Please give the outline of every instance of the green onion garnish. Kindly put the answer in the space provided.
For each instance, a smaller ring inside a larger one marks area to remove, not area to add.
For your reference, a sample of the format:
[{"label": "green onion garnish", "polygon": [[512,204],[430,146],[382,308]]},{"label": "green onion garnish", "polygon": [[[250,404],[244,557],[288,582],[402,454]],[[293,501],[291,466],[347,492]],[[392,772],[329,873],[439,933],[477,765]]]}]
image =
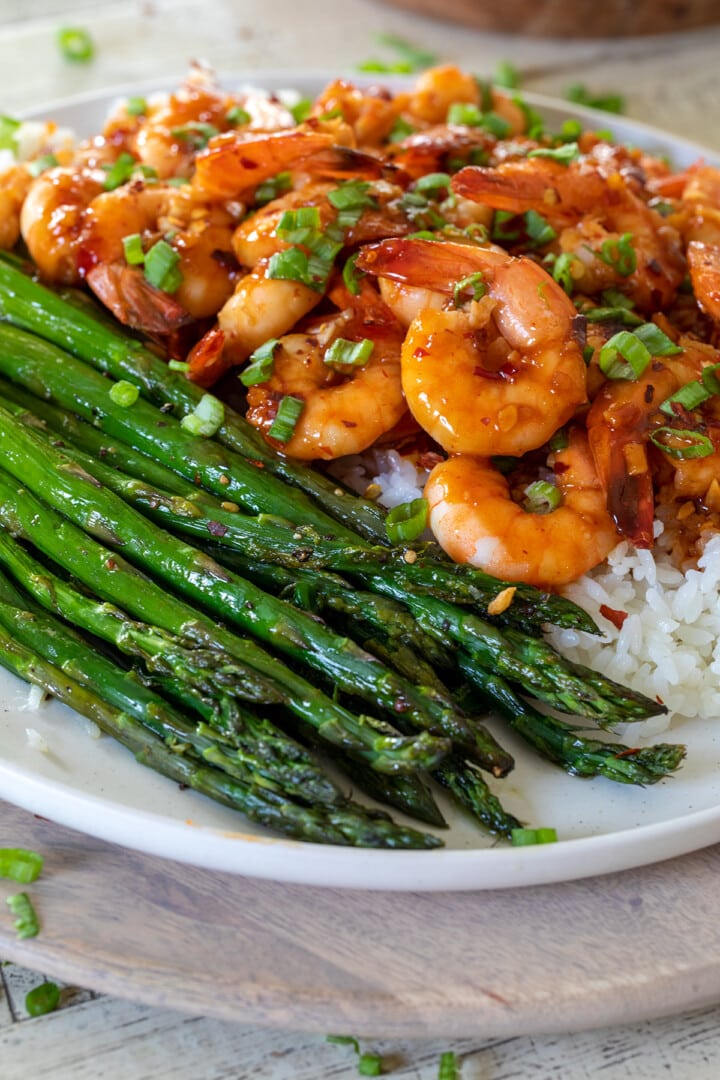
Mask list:
[{"label": "green onion garnish", "polygon": [[544,122],[542,117],[534,108],[530,107],[520,94],[514,94],[511,100],[524,113],[526,132],[529,138],[533,140],[537,140],[541,138],[544,133]]},{"label": "green onion garnish", "polygon": [[461,306],[463,299],[463,294],[472,289],[471,299],[476,302],[483,297],[487,291],[482,272],[478,271],[465,277],[457,282],[453,289],[453,301],[456,308]]},{"label": "green onion garnish", "polygon": [[135,233],[124,237],[122,242],[126,261],[129,265],[139,265],[143,263],[145,258],[142,241],[141,233]]},{"label": "green onion garnish", "polygon": [[146,253],[144,263],[144,276],[150,284],[168,293],[174,293],[182,283],[183,278],[178,266],[181,256],[162,238]]},{"label": "green onion garnish", "polygon": [[197,150],[202,149],[206,146],[210,138],[218,134],[218,128],[211,124],[199,121],[192,121],[172,129],[170,134],[176,139],[188,143],[192,148]]},{"label": "green onion garnish", "polygon": [[372,1077],[381,1075],[383,1070],[381,1056],[365,1052],[359,1056],[358,1063],[358,1071],[359,1075]]},{"label": "green onion garnish", "polygon": [[577,141],[582,133],[583,129],[581,122],[576,119],[572,118],[564,121],[561,127],[559,138],[563,142]]},{"label": "green onion garnish", "polygon": [[[677,459],[685,459],[702,458],[710,455],[715,452],[713,443],[709,437],[701,433],[686,429],[677,429],[669,427],[661,427],[650,433],[649,437],[653,444],[670,457]],[[677,445],[671,440],[682,440],[686,445]]]},{"label": "green onion garnish", "polygon": [[290,189],[292,181],[290,171],[282,172],[258,185],[255,192],[255,203],[258,205],[264,205]]},{"label": "green onion garnish", "polygon": [[251,121],[251,116],[246,110],[239,106],[232,106],[227,112],[225,116],[226,122],[233,126],[241,126],[249,124]]},{"label": "green onion garnish", "polygon": [[576,256],[568,252],[564,252],[554,258],[552,264],[552,274],[553,278],[564,290],[570,297],[573,293],[575,285],[575,279],[571,269],[574,262],[579,261]]},{"label": "green onion garnish", "polygon": [[37,177],[47,170],[56,166],[59,164],[57,157],[53,153],[48,153],[28,163],[28,170],[33,177]]},{"label": "green onion garnish", "polygon": [[524,491],[525,497],[523,507],[527,513],[544,514],[552,512],[562,504],[562,496],[560,491],[555,485],[548,481],[538,480],[527,486]]},{"label": "green onion garnish", "polygon": [[439,59],[436,53],[416,46],[404,39],[394,34],[384,33],[377,36],[378,43],[396,52],[409,67],[410,72],[419,71],[437,64]]},{"label": "green onion garnish", "polygon": [[60,999],[60,992],[57,984],[50,982],[44,982],[28,992],[25,998],[25,1008],[29,1015],[33,1017],[44,1015],[57,1010]]},{"label": "green onion garnish", "polygon": [[561,451],[569,446],[569,437],[566,428],[562,427],[556,432],[548,442],[548,449],[553,452]]},{"label": "green onion garnish", "polygon": [[15,916],[14,925],[18,938],[23,939],[36,936],[39,932],[39,922],[35,911],[28,895],[25,892],[6,897],[6,902],[13,916]]},{"label": "green onion garnish", "polygon": [[86,29],[75,27],[67,27],[57,30],[57,44],[64,59],[70,62],[79,63],[86,63],[92,60],[95,51],[92,38]]},{"label": "green onion garnish", "polygon": [[300,124],[309,118],[312,110],[312,103],[311,99],[305,98],[301,98],[296,104],[289,107],[289,111],[293,117],[296,124]]},{"label": "green onion garnish", "polygon": [[276,416],[268,432],[268,436],[286,444],[292,437],[296,426],[305,405],[304,400],[288,395],[280,400]]},{"label": "green onion garnish", "polygon": [[146,115],[148,106],[147,100],[143,97],[137,96],[128,97],[126,104],[126,111],[129,115],[136,116]]},{"label": "green onion garnish", "polygon": [[720,363],[704,368],[701,375],[702,382],[706,389],[712,394],[720,394],[720,379],[718,375],[720,371]]},{"label": "green onion garnish", "polygon": [[565,96],[567,100],[584,106],[617,114],[623,113],[625,106],[624,98],[618,94],[611,94],[599,96],[594,96],[583,84],[573,84],[566,89]]},{"label": "green onion garnish", "polygon": [[193,435],[208,437],[215,435],[224,422],[224,406],[214,395],[205,393],[193,411],[182,418],[181,427]]},{"label": "green onion garnish", "polygon": [[0,115],[0,150],[10,150],[16,157],[18,150],[17,138],[21,125],[21,121],[6,115]]},{"label": "green onion garnish", "polygon": [[175,359],[170,359],[168,362],[168,369],[174,371],[186,373],[190,371],[190,362],[182,361]]},{"label": "green onion garnish", "polygon": [[578,144],[574,141],[570,141],[559,147],[553,148],[537,148],[530,151],[527,156],[530,157],[545,158],[556,161],[561,164],[568,165],[572,162],[578,160],[581,156]]},{"label": "green onion garnish", "polygon": [[394,122],[393,126],[389,134],[388,139],[389,143],[396,143],[401,141],[415,132],[416,128],[399,116]]},{"label": "green onion garnish", "polygon": [[19,848],[0,848],[0,877],[11,879],[22,884],[33,883],[38,877],[43,867],[43,857],[31,850]]},{"label": "green onion garnish", "polygon": [[446,1051],[441,1054],[438,1071],[438,1080],[459,1080],[459,1075],[456,1054],[451,1051]]},{"label": "green onion garnish", "polygon": [[668,356],[681,354],[683,350],[678,346],[654,323],[644,323],[634,331],[635,336],[641,340],[653,356]]},{"label": "green onion garnish", "polygon": [[315,288],[319,287],[311,278],[308,266],[308,257],[306,253],[294,247],[273,254],[269,260],[266,272],[266,278],[273,279],[292,280]]},{"label": "green onion garnish", "polygon": [[326,1038],[326,1042],[338,1045],[348,1045],[352,1047],[356,1054],[360,1055],[360,1049],[359,1042],[355,1037],[339,1035],[328,1035]]},{"label": "green onion garnish", "polygon": [[103,188],[107,191],[112,191],[119,187],[130,179],[138,164],[135,158],[130,154],[123,151],[112,165],[104,165],[103,168],[106,172],[106,176],[103,182]]},{"label": "green onion garnish", "polygon": [[604,241],[598,251],[592,251],[595,255],[622,276],[627,277],[635,271],[637,264],[637,258],[632,243],[633,237],[631,233],[626,233],[616,240],[609,238]]},{"label": "green onion garnish", "polygon": [[312,233],[319,230],[321,223],[320,212],[317,207],[301,207],[295,210],[284,211],[275,229],[275,234],[281,239],[292,244],[303,244],[312,238]]},{"label": "green onion garnish", "polygon": [[595,349],[592,345],[587,345],[583,347],[583,360],[588,367],[594,356]]},{"label": "green onion garnish", "polygon": [[514,241],[520,238],[521,233],[519,228],[506,228],[504,223],[518,220],[519,215],[510,211],[496,210],[493,216],[493,221],[491,235],[493,240],[504,241]]},{"label": "green onion garnish", "polygon": [[557,233],[542,215],[531,209],[525,213],[526,230],[533,247],[541,247],[553,241],[556,237]]},{"label": "green onion garnish", "polygon": [[371,357],[374,347],[374,342],[366,338],[358,342],[354,342],[341,338],[336,338],[325,352],[323,358],[323,362],[329,365],[336,364],[348,367],[360,367],[365,365]]},{"label": "green onion garnish", "polygon": [[274,338],[267,341],[253,352],[249,358],[248,365],[239,376],[240,382],[247,387],[264,383],[270,379],[273,373],[275,349],[281,344],[278,339]]},{"label": "green onion garnish", "polygon": [[418,179],[413,189],[431,197],[441,195],[441,193],[450,189],[451,181],[450,174],[440,172],[436,173],[429,173]]},{"label": "green onion garnish", "polygon": [[498,64],[492,78],[493,83],[497,86],[509,89],[517,89],[520,84],[520,77],[517,69],[511,62],[502,59]]},{"label": "green onion garnish", "polygon": [[186,177],[179,177],[171,177],[166,179],[165,182],[168,186],[179,187],[184,186],[190,184],[190,179]]},{"label": "green onion garnish", "polygon": [[124,408],[130,407],[138,400],[139,394],[139,388],[128,381],[124,380],[119,380],[110,387],[109,396],[114,403]]},{"label": "green onion garnish", "polygon": [[483,114],[480,108],[476,105],[469,103],[463,103],[457,102],[450,105],[447,115],[447,123],[451,124],[475,127],[481,126]]},{"label": "green onion garnish", "polygon": [[636,379],[640,377],[651,362],[652,354],[643,342],[634,333],[627,331],[620,331],[607,341],[600,350],[598,361],[601,369],[609,379]]},{"label": "green onion garnish", "polygon": [[700,381],[693,381],[686,384],[661,403],[659,407],[662,412],[671,417],[677,415],[678,411],[673,406],[680,406],[681,410],[692,411],[709,399],[712,395]]},{"label": "green onion garnish", "polygon": [[328,200],[337,210],[356,209],[377,206],[376,200],[368,192],[371,185],[366,181],[355,180],[347,182],[328,192]]},{"label": "green onion garnish", "polygon": [[585,309],[581,312],[589,322],[602,322],[609,321],[622,324],[627,326],[638,327],[643,324],[643,319],[624,306],[617,306],[615,307],[602,307]]},{"label": "green onion garnish", "polygon": [[426,498],[417,498],[408,502],[401,504],[390,510],[386,518],[386,532],[391,543],[395,544],[414,540],[422,534],[427,526],[429,506]]},{"label": "green onion garnish", "polygon": [[557,834],[554,828],[517,828],[512,830],[511,837],[511,842],[513,846],[530,846],[539,844],[552,843],[557,842]]},{"label": "green onion garnish", "polygon": [[342,272],[343,282],[351,295],[356,296],[360,294],[360,278],[365,276],[364,272],[356,270],[356,262],[360,252],[357,252],[349,257],[346,261]]}]

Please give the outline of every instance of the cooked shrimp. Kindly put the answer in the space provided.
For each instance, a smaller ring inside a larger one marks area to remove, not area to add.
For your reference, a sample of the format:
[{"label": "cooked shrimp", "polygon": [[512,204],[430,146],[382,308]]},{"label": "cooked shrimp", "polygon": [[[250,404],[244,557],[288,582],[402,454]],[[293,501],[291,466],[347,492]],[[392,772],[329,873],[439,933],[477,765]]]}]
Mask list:
[{"label": "cooked shrimp", "polygon": [[[290,440],[277,446],[289,456],[305,460],[328,460],[362,451],[395,426],[406,411],[400,380],[400,353],[402,330],[370,286],[365,286],[358,298],[344,294],[345,301],[354,305],[340,315],[319,325],[315,333],[285,335],[276,351],[272,376],[268,381],[249,389],[247,418],[268,436],[282,398],[289,396],[302,400],[303,408]],[[347,371],[326,361],[326,347],[337,336],[349,341],[371,340],[373,348],[368,361]]]},{"label": "cooked shrimp", "polygon": [[32,183],[32,176],[27,167],[21,164],[16,164],[0,174],[0,249],[11,249],[20,237],[20,217],[22,205]]},{"label": "cooked shrimp", "polygon": [[687,251],[689,270],[694,292],[699,305],[705,311],[718,323],[720,323],[720,245],[709,244],[698,241],[693,241],[688,244]]},{"label": "cooked shrimp", "polygon": [[[469,104],[479,106],[481,102],[481,89],[476,78],[452,64],[427,69],[418,78],[405,107],[407,115],[427,124],[442,124],[446,122],[449,109],[453,104]],[[508,134],[519,134],[525,130],[525,115],[521,108],[504,95],[492,88],[487,91],[490,95],[489,110],[502,117],[510,126]]]},{"label": "cooked shrimp", "polygon": [[358,88],[344,79],[336,79],[328,85],[314,102],[311,115],[318,117],[340,111],[345,122],[352,128],[357,146],[378,147],[390,134],[402,106],[405,95],[394,96],[382,87]]},{"label": "cooked shrimp", "polygon": [[409,408],[422,427],[450,453],[519,455],[544,443],[586,401],[586,370],[581,350],[573,335],[574,305],[542,267],[527,258],[513,258],[497,248],[417,240],[390,240],[366,249],[356,264],[367,272],[450,294],[461,280],[479,277],[488,294],[465,310],[425,310],[411,324],[402,349],[402,380]]},{"label": "cooked shrimp", "polygon": [[[453,191],[499,210],[518,214],[533,210],[541,214],[561,232],[559,243],[561,250],[575,255],[581,271],[576,281],[577,290],[591,293],[612,284],[621,286],[642,310],[652,312],[671,303],[684,276],[685,268],[678,232],[632,191],[620,172],[606,176],[591,162],[582,159],[565,166],[549,159],[534,158],[506,162],[494,168],[469,167],[460,171],[453,179]],[[621,259],[617,248],[625,236],[629,261]]]},{"label": "cooked shrimp", "polygon": [[264,181],[292,167],[333,144],[333,135],[329,132],[305,127],[267,134],[229,132],[211,138],[206,149],[200,151],[195,161],[196,168],[192,183],[194,187],[204,195],[216,199],[238,199]]},{"label": "cooked shrimp", "polygon": [[51,281],[67,284],[78,284],[81,279],[79,263],[79,250],[84,238],[86,208],[93,199],[102,192],[104,175],[98,172],[67,167],[57,167],[44,172],[34,180],[23,205],[20,217],[21,232],[30,254],[43,277]]},{"label": "cooked shrimp", "polygon": [[128,266],[124,261],[99,263],[86,274],[86,282],[98,298],[116,317],[123,324],[152,335],[163,335],[168,334],[190,321],[188,313],[173,296],[151,285],[145,278],[140,267]]},{"label": "cooked shrimp", "polygon": [[697,241],[720,246],[720,168],[699,164],[690,169],[685,175],[681,193],[682,205],[687,212],[687,216],[681,227],[685,239],[690,242]]},{"label": "cooked shrimp", "polygon": [[487,458],[468,455],[453,456],[432,470],[424,489],[429,505],[429,524],[440,545],[457,562],[468,563],[502,579],[527,583],[542,588],[558,588],[573,581],[605,559],[619,539],[605,507],[604,492],[597,476],[584,432],[578,428],[571,430],[568,448],[557,452],[550,459],[562,501],[557,508],[545,513],[528,512],[511,498],[509,484]]}]

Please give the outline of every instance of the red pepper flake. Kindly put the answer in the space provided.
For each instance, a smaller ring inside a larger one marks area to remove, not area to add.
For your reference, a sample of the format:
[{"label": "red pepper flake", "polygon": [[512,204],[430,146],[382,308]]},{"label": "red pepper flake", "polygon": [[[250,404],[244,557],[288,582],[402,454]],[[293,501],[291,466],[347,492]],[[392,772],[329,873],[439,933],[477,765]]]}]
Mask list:
[{"label": "red pepper flake", "polygon": [[628,617],[628,613],[620,610],[613,609],[604,604],[599,607],[600,614],[613,624],[619,631]]},{"label": "red pepper flake", "polygon": [[612,756],[616,759],[621,759],[635,754],[640,752],[640,748],[634,748],[630,747],[617,754]]},{"label": "red pepper flake", "polygon": [[349,420],[342,420],[342,424],[347,428],[353,428],[357,427],[357,423]]},{"label": "red pepper flake", "polygon": [[413,354],[413,358],[420,359],[428,355],[428,350],[421,347],[419,347],[414,350]]},{"label": "red pepper flake", "polygon": [[115,560],[111,558],[109,558],[105,561],[104,565],[107,570],[112,571],[117,568],[117,564]]},{"label": "red pepper flake", "polygon": [[239,160],[241,165],[245,168],[250,170],[255,169],[259,167],[259,163],[253,159],[246,156],[241,156]]}]

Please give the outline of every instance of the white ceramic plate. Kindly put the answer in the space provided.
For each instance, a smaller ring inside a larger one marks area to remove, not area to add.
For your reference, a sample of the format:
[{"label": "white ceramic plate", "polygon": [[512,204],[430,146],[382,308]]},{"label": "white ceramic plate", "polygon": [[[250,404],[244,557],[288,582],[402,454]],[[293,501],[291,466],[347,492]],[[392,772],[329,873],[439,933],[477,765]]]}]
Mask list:
[{"label": "white ceramic plate", "polygon": [[[720,841],[720,746],[713,725],[701,721],[685,722],[668,736],[688,745],[688,760],[677,775],[647,790],[605,782],[573,779],[539,761],[503,729],[501,741],[516,753],[517,765],[510,777],[496,786],[508,810],[533,824],[555,826],[560,840],[556,844],[517,849],[492,845],[474,825],[447,811],[452,824],[444,849],[425,852],[368,851],[306,844],[280,839],[248,826],[242,817],[139,767],[128,752],[108,738],[92,739],[83,720],[53,701],[32,712],[24,711],[26,686],[0,670],[0,795],[24,808],[93,835],[153,854],[233,873],[322,886],[400,890],[466,890],[550,883],[630,868],[665,859]],[[638,123],[556,103],[528,94],[527,98],[555,128],[572,115],[591,126],[610,127],[616,138],[670,156],[680,168],[701,157],[720,165],[718,155]],[[163,87],[151,83],[101,92],[33,111],[33,117],[50,117],[84,135],[98,130],[111,104],[119,95],[148,93]],[[272,72],[252,77],[255,84],[271,88],[296,87],[301,93],[316,94],[325,77]],[[29,743],[25,729],[32,728],[45,738],[50,751],[42,753]]]}]

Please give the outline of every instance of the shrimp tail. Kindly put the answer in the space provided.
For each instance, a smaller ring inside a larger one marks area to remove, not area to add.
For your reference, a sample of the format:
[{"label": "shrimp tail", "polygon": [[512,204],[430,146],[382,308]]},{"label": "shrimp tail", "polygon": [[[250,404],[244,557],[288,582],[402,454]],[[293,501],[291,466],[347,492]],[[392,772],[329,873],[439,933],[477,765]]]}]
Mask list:
[{"label": "shrimp tail", "polygon": [[653,484],[645,446],[638,442],[619,439],[617,434],[605,429],[588,429],[588,438],[597,470],[606,492],[608,512],[620,535],[631,541],[637,548],[650,549],[653,545],[654,536],[653,531],[655,512]]},{"label": "shrimp tail", "polygon": [[437,242],[418,239],[392,238],[363,247],[355,266],[366,273],[400,282],[421,286],[440,292],[451,294],[457,282],[477,271],[477,248],[473,246]]},{"label": "shrimp tail", "polygon": [[186,310],[170,295],[155,287],[148,282],[139,268],[117,263],[101,263],[86,274],[86,282],[98,298],[114,315],[124,325],[151,335],[167,335],[192,321]]},{"label": "shrimp tail", "polygon": [[691,241],[687,247],[689,271],[693,289],[699,304],[714,321],[720,323],[720,247],[698,241]]},{"label": "shrimp tail", "polygon": [[233,366],[232,361],[225,352],[225,334],[219,327],[211,328],[193,347],[186,358],[189,365],[188,378],[193,382],[205,388],[211,387]]}]

